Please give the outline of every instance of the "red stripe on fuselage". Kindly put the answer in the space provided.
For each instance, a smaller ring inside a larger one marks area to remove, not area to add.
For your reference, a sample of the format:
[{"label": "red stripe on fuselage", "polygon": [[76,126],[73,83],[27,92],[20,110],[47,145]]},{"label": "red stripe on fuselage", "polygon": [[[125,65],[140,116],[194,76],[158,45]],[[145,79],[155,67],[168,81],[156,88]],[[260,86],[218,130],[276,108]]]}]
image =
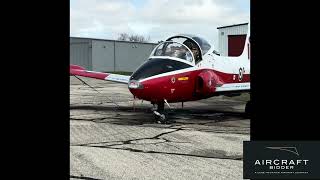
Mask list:
[{"label": "red stripe on fuselage", "polygon": [[214,70],[209,69],[211,70],[209,71],[213,71],[220,79],[224,84],[227,83],[241,83],[250,82],[250,74],[243,74],[243,76],[242,80],[239,80],[239,74],[230,74]]}]

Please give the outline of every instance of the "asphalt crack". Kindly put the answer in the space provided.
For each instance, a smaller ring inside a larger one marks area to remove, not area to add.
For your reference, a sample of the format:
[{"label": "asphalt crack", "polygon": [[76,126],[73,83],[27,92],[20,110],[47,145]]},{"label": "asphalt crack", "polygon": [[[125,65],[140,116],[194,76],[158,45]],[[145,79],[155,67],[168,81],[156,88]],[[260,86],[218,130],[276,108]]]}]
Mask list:
[{"label": "asphalt crack", "polygon": [[[190,142],[185,142],[173,141],[169,139],[161,137],[162,136],[177,132],[184,129],[182,127],[178,128],[177,128],[172,131],[164,132],[156,135],[152,137],[139,138],[121,141],[111,141],[92,143],[78,144],[70,145],[73,146],[80,146],[87,147],[102,148],[120,150],[126,150],[126,151],[142,153],[157,154],[177,155],[182,156],[196,157],[205,158],[221,159],[238,160],[243,160],[243,157],[240,155],[227,156],[222,153],[217,153],[217,151],[213,157],[213,155],[209,156],[197,154],[178,153],[174,152],[165,152],[149,150],[143,150],[127,147],[114,147],[116,146],[123,145],[127,145],[131,144],[136,145],[148,145],[152,144],[155,145],[165,143],[188,143]],[[160,140],[160,141],[152,143],[135,143],[144,140]],[[181,149],[171,144],[167,144],[173,146],[177,148],[177,149]],[[171,126],[172,130],[173,126]]]},{"label": "asphalt crack", "polygon": [[81,176],[78,176],[70,175],[70,178],[79,179],[92,180],[103,180],[101,179],[93,178],[80,175]]},{"label": "asphalt crack", "polygon": [[110,147],[119,145],[123,145],[132,144],[138,145],[140,144],[138,143],[132,143],[136,141],[149,140],[164,140],[163,142],[149,143],[142,143],[139,145],[143,144],[153,144],[166,143],[170,142],[169,143],[173,142],[176,143],[189,143],[187,142],[180,142],[172,141],[168,139],[164,138],[160,138],[161,136],[176,132],[184,129],[182,128],[178,128],[174,130],[173,131],[165,132],[159,134],[153,137],[151,137],[139,138],[122,141],[112,141],[100,142],[94,143],[76,144],[71,146],[85,146],[98,145],[102,145],[98,147],[104,147],[103,144],[113,143],[115,144],[105,145],[105,147]]},{"label": "asphalt crack", "polygon": [[[127,148],[120,148],[105,146],[88,146],[86,147],[102,148],[111,149],[120,150],[124,150],[132,152],[144,153],[157,154],[175,155],[191,157],[207,158],[212,159],[224,159],[233,160],[242,161],[243,159],[244,158],[240,155],[230,156],[220,157],[210,156],[200,155],[192,154],[180,153],[168,152],[152,151],[148,151],[137,149],[131,148],[125,147]],[[225,155],[220,155],[223,156]]]}]

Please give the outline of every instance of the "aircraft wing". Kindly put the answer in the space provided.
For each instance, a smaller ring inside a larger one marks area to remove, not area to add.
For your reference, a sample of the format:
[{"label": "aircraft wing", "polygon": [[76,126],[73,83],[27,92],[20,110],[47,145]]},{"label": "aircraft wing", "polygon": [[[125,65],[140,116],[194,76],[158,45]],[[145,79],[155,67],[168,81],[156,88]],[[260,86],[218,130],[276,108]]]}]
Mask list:
[{"label": "aircraft wing", "polygon": [[219,92],[224,92],[241,91],[249,91],[250,89],[250,82],[245,82],[247,83],[228,83],[224,84],[221,86],[216,88],[216,91]]},{"label": "aircraft wing", "polygon": [[92,78],[109,81],[121,83],[128,84],[130,76],[116,74],[108,73],[97,72],[93,71],[89,71],[82,67],[77,65],[70,65],[70,75],[86,77]]}]

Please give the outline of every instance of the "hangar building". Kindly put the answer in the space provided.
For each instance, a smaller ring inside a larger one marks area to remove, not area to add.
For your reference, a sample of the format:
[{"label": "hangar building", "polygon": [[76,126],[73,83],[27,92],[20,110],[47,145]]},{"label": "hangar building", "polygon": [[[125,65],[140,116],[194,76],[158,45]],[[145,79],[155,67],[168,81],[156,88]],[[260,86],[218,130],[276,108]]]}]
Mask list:
[{"label": "hangar building", "polygon": [[240,24],[236,24],[227,26],[218,27],[218,32],[219,52],[221,56],[237,56],[241,55],[242,52],[244,47],[246,36],[248,29],[248,23],[244,23]]},{"label": "hangar building", "polygon": [[96,71],[104,72],[123,71],[128,72],[132,72],[147,59],[154,48],[158,44],[154,43],[146,43],[123,41],[112,40],[96,39],[88,38],[70,37],[70,64],[74,64],[82,66],[89,70]]}]

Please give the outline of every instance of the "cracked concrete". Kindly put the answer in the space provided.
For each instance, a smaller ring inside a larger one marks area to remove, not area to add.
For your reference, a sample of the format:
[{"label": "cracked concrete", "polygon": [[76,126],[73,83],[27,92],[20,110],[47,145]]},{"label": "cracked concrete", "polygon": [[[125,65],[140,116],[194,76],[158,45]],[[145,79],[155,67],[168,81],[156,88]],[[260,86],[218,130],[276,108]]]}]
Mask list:
[{"label": "cracked concrete", "polygon": [[[244,140],[249,140],[250,126],[250,121],[246,119],[243,112],[245,101],[235,100],[231,98],[216,97],[204,100],[184,103],[183,110],[180,103],[170,104],[174,109],[167,111],[170,118],[177,122],[170,124],[156,124],[151,110],[152,106],[149,102],[139,100],[135,101],[135,108],[133,108],[133,98],[126,85],[85,78],[81,78],[102,93],[100,95],[74,78],[70,77],[70,179],[242,179],[242,145]],[[118,107],[112,101],[119,105]]]}]

